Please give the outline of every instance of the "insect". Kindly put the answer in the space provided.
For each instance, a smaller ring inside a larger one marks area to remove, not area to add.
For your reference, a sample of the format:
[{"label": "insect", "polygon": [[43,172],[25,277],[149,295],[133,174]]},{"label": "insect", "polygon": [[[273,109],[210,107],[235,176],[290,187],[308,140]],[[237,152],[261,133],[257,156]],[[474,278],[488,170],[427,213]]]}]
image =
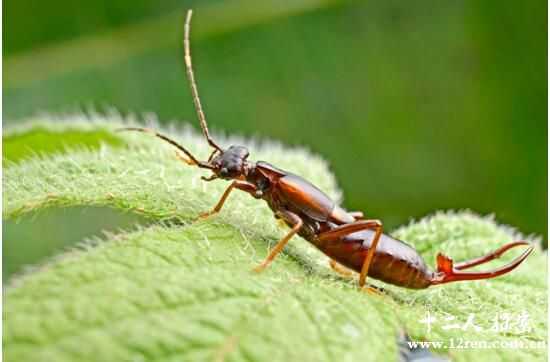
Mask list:
[{"label": "insect", "polygon": [[261,264],[253,270],[260,272],[265,269],[276,257],[296,234],[306,239],[328,256],[334,269],[339,270],[341,265],[359,273],[359,287],[365,286],[367,276],[402,287],[417,289],[450,282],[493,278],[509,272],[522,263],[533,250],[532,244],[519,256],[507,265],[493,270],[481,272],[467,272],[463,270],[482,264],[499,257],[509,249],[530,243],[522,241],[512,242],[485,256],[456,264],[448,257],[440,253],[437,257],[437,271],[431,271],[416,250],[404,242],[383,233],[383,225],[380,220],[365,218],[362,212],[345,210],[317,187],[303,178],[263,161],[254,162],[249,160],[249,152],[246,147],[237,144],[224,149],[210,136],[206,120],[200,100],[192,66],[189,37],[192,11],[188,10],[186,18],[184,36],[184,54],[187,75],[197,115],[204,137],[213,150],[206,161],[198,160],[184,147],[168,137],[150,129],[134,127],[120,129],[150,133],[176,147],[178,157],[187,164],[212,171],[211,176],[201,178],[208,182],[219,179],[232,181],[213,209],[198,216],[204,218],[220,212],[232,190],[244,191],[255,198],[265,200],[277,219],[281,219],[290,227],[290,231],[275,245]]}]

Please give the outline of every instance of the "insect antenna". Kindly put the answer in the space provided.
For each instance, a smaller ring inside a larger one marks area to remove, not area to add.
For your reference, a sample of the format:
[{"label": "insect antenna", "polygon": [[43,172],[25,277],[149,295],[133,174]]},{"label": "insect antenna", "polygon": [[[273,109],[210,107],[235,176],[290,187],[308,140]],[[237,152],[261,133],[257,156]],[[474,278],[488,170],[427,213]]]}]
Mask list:
[{"label": "insect antenna", "polygon": [[[210,146],[223,153],[223,149],[215,143],[213,139],[210,136],[203,109],[200,100],[196,83],[192,66],[192,63],[190,47],[190,24],[192,16],[192,10],[190,9],[187,13],[184,30],[184,57],[187,75],[197,116],[204,136],[207,140]],[[208,158],[211,159],[216,151]]]},{"label": "insect antenna", "polygon": [[127,127],[123,128],[120,128],[115,131],[136,131],[151,134],[171,144],[184,153],[189,157],[193,164],[197,165],[198,167],[210,169],[214,169],[216,168],[206,162],[200,161],[195,158],[188,150],[177,142],[167,136],[164,135],[153,130],[148,128],[136,127]]}]

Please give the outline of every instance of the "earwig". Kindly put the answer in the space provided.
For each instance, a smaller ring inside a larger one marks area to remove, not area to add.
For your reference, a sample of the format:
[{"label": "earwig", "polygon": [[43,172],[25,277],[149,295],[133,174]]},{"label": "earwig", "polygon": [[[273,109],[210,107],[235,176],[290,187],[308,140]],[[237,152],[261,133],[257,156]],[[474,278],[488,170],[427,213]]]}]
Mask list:
[{"label": "earwig", "polygon": [[[310,242],[330,258],[332,266],[337,269],[339,264],[359,273],[359,287],[365,286],[367,276],[402,287],[420,289],[435,285],[458,281],[489,279],[508,273],[520,265],[535,248],[524,240],[506,244],[495,251],[479,258],[455,264],[452,259],[442,254],[437,254],[437,271],[431,271],[416,250],[408,244],[383,233],[383,224],[379,219],[366,219],[362,212],[351,212],[344,209],[314,185],[301,177],[262,161],[254,162],[248,160],[249,152],[245,146],[233,145],[225,149],[218,145],[209,134],[205,115],[200,100],[192,66],[190,46],[190,25],[192,13],[189,9],[186,18],[184,36],[184,56],[187,75],[198,120],[207,143],[214,149],[206,161],[200,161],[184,147],[170,138],[151,129],[134,127],[120,129],[150,133],[175,147],[179,150],[178,157],[187,164],[210,170],[212,175],[202,179],[207,182],[217,179],[232,181],[213,209],[198,216],[203,219],[220,212],[231,192],[236,189],[246,192],[255,198],[265,200],[276,217],[281,219],[290,227],[290,231],[275,245],[263,262],[253,270],[260,272],[265,269],[276,257],[290,240],[297,234]],[[479,272],[462,271],[498,258],[510,249],[521,245],[529,246],[525,251],[511,262],[497,269]]]}]

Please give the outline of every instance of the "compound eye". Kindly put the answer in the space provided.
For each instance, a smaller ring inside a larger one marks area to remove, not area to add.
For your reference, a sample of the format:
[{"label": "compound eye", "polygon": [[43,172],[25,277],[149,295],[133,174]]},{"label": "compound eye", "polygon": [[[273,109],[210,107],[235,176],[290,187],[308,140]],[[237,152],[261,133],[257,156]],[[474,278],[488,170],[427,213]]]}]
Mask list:
[{"label": "compound eye", "polygon": [[220,175],[223,177],[228,177],[229,175],[229,170],[225,167],[223,167],[220,171]]}]

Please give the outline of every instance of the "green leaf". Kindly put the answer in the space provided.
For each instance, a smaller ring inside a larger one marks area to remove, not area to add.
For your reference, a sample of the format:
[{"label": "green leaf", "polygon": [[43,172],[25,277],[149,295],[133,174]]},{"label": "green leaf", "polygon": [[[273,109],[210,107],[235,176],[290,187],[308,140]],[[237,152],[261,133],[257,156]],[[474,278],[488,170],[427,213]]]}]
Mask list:
[{"label": "green leaf", "polygon": [[30,157],[38,153],[52,153],[62,151],[71,146],[85,146],[89,148],[98,148],[101,143],[105,143],[115,146],[121,144],[120,139],[99,125],[93,125],[89,123],[81,123],[79,124],[59,122],[54,123],[50,122],[31,122],[18,127],[11,127],[3,136],[3,161],[9,161],[16,162],[22,159]]},{"label": "green leaf", "polygon": [[[40,268],[12,280],[4,298],[4,355],[7,360],[27,361],[118,360],[328,360],[397,360],[396,333],[404,327],[414,340],[446,341],[463,338],[474,341],[541,342],[547,341],[547,257],[538,247],[519,269],[503,277],[487,281],[457,283],[420,291],[401,289],[370,280],[388,291],[382,297],[358,291],[355,280],[345,280],[326,267],[328,259],[297,236],[264,274],[255,274],[250,270],[266,256],[269,247],[284,233],[264,203],[239,193],[232,194],[221,213],[202,222],[193,221],[198,213],[211,208],[228,183],[199,181],[204,172],[184,165],[173,156],[173,149],[144,134],[113,134],[116,124],[96,121],[90,126],[107,130],[112,137],[123,137],[127,147],[117,147],[103,143],[96,149],[76,149],[42,155],[5,168],[3,217],[12,219],[49,207],[100,205],[136,212],[163,223],[106,236],[43,264]],[[457,260],[479,256],[517,237],[513,230],[467,212],[438,214],[397,230],[393,234],[415,246],[430,266],[440,249]],[[301,149],[286,149],[275,143],[249,143],[253,160],[264,159],[308,178],[337,199],[340,194],[325,161]],[[435,352],[449,355],[454,360],[546,360],[547,349],[442,349]],[[490,331],[496,313],[516,315],[526,310],[532,331]],[[445,329],[438,323],[429,332],[422,320],[428,310],[440,321],[451,315],[463,325],[472,313],[481,331]],[[202,158],[209,154],[203,139],[189,130],[171,134]],[[483,268],[503,264],[514,256],[508,255]],[[223,139],[223,145],[244,141]],[[76,123],[73,132],[83,125]]]}]

